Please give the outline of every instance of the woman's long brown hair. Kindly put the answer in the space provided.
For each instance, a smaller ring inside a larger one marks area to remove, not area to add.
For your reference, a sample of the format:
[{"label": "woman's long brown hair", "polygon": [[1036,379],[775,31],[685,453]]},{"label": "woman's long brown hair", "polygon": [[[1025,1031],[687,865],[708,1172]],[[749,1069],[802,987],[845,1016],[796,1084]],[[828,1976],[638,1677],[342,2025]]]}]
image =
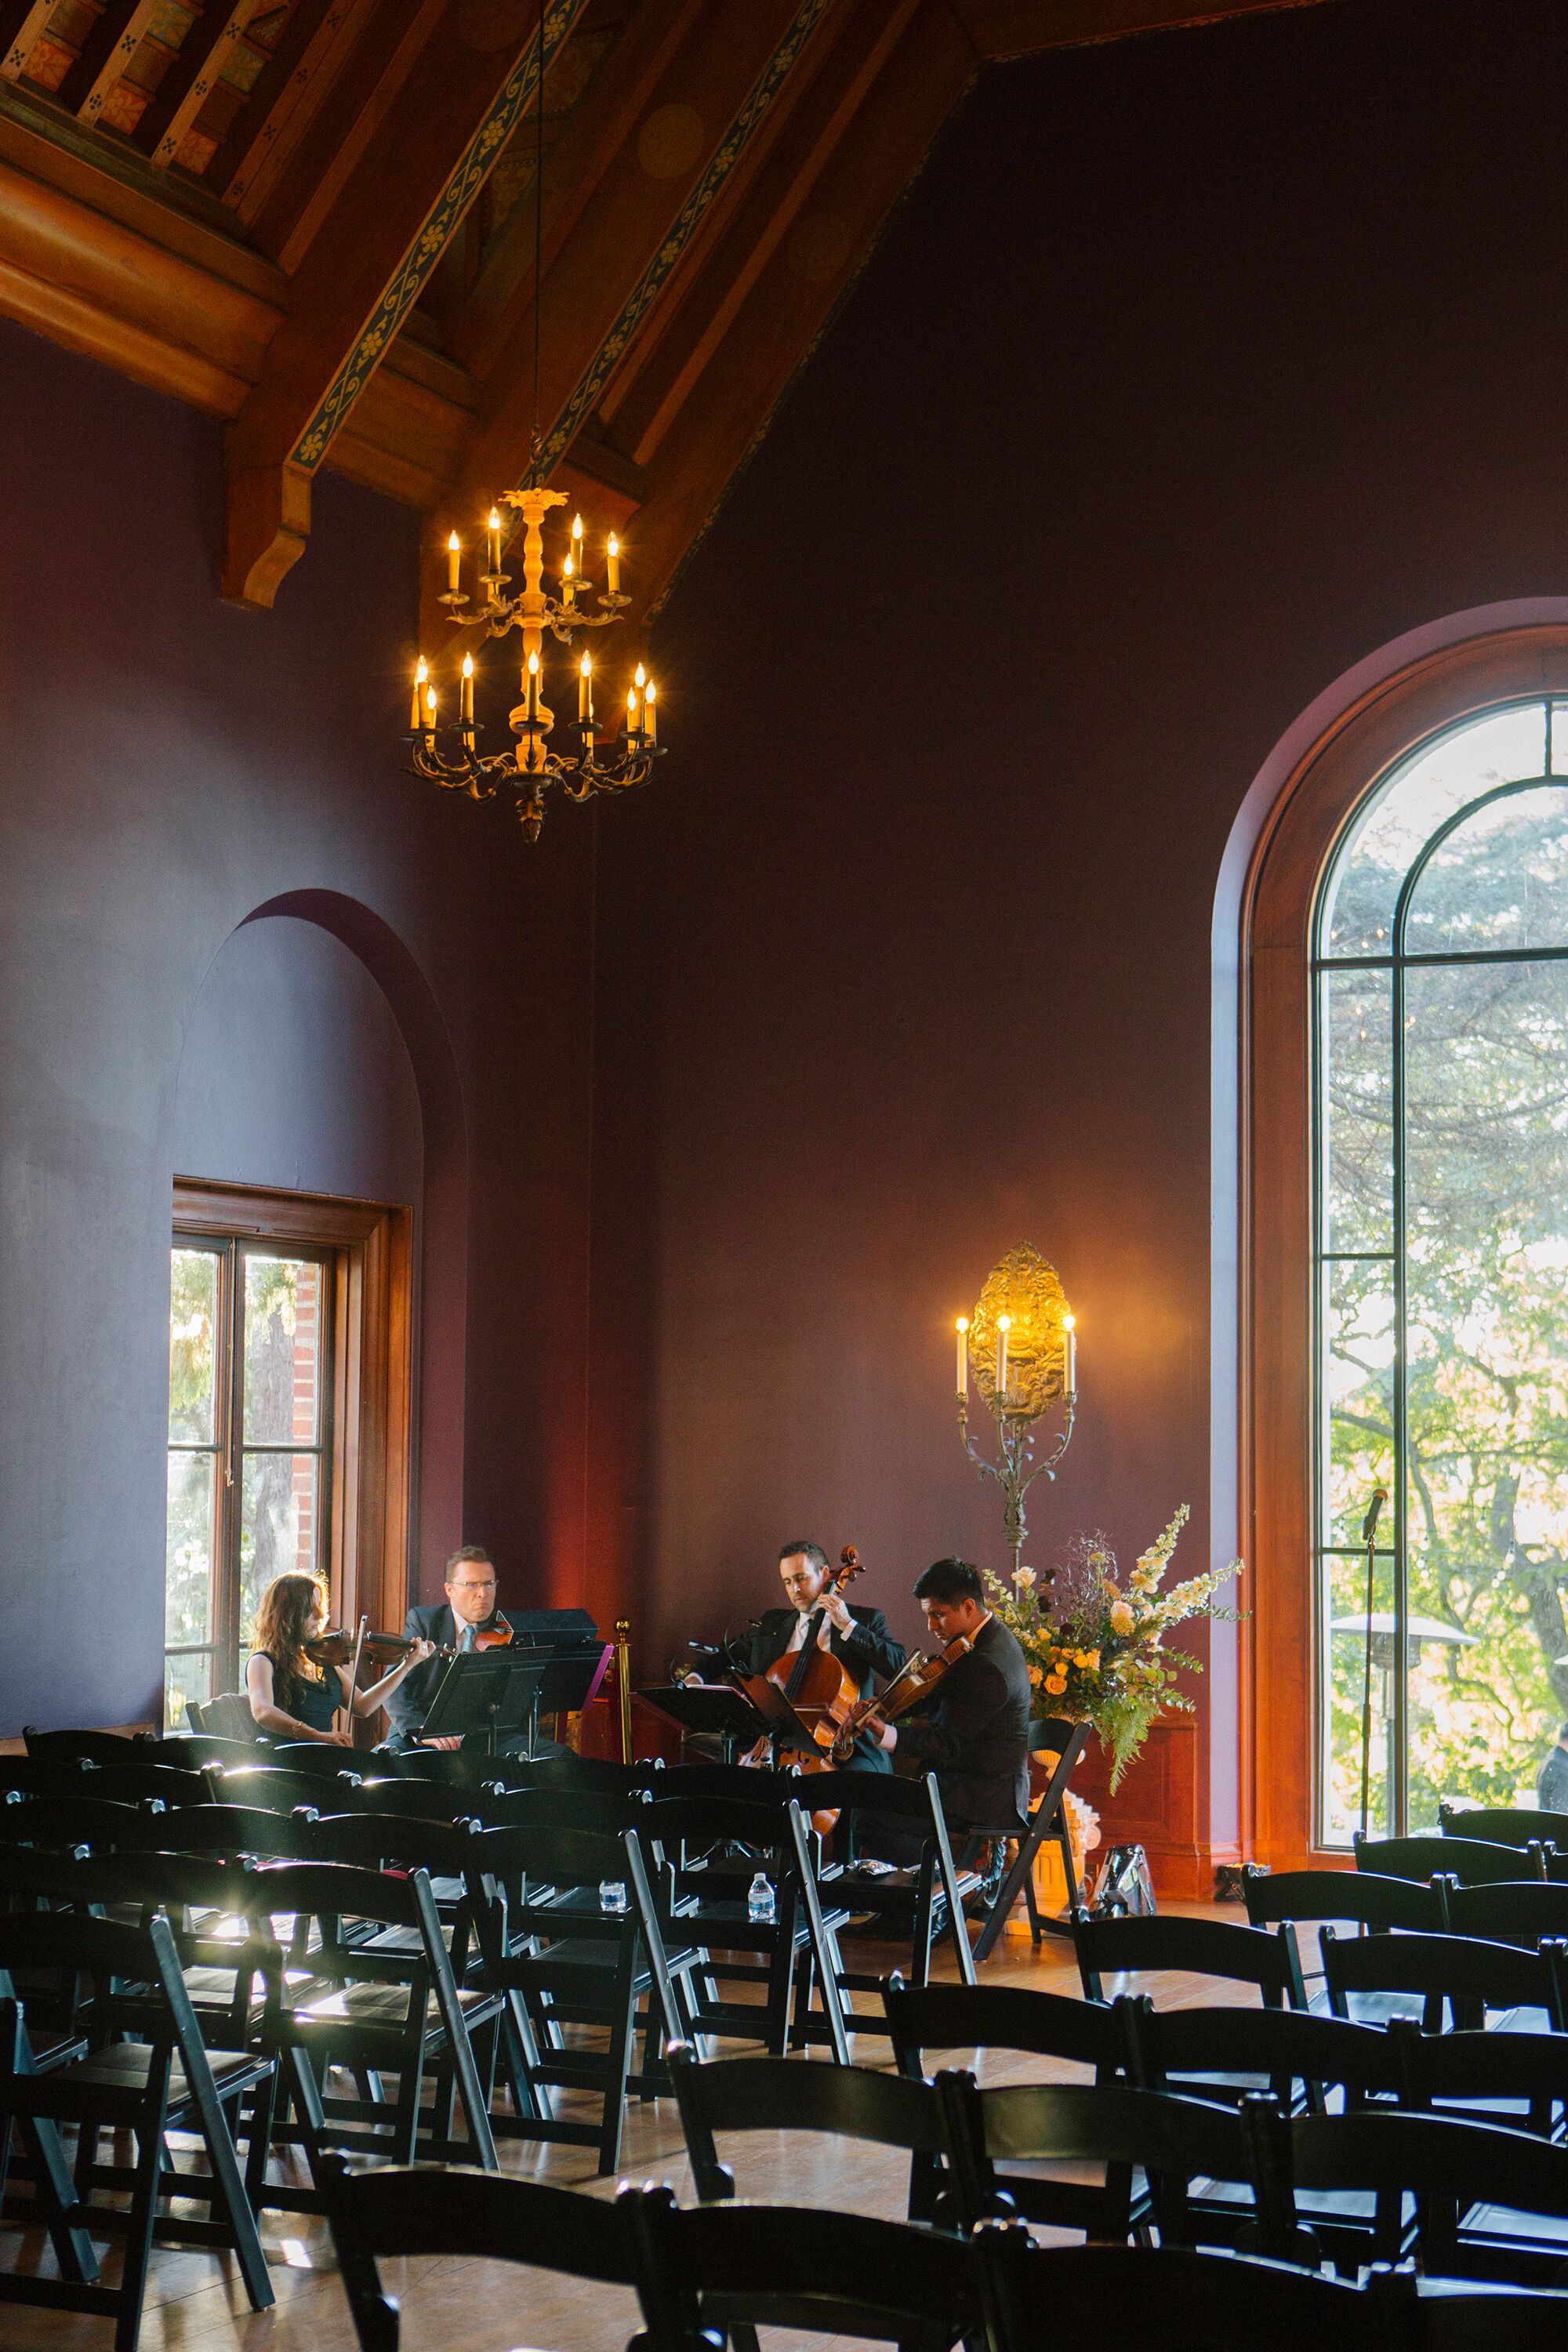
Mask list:
[{"label": "woman's long brown hair", "polygon": [[315,1609],[325,1601],[319,1580],[304,1572],[288,1572],[276,1577],[268,1587],[258,1608],[255,1629],[255,1649],[268,1654],[273,1663],[277,1699],[283,1706],[300,1685],[324,1680],[321,1671],[308,1658],[303,1646]]}]

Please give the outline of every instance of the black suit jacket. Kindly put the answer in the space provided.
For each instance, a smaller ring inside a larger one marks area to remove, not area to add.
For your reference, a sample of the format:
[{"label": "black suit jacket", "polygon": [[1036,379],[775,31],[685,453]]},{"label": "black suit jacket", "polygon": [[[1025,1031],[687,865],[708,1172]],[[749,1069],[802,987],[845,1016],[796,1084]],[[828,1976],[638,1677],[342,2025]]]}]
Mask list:
[{"label": "black suit jacket", "polygon": [[973,1647],[947,1672],[921,1717],[900,1727],[895,1768],[935,1770],[949,1820],[957,1826],[993,1832],[1017,1832],[1027,1806],[1029,1789],[1027,1765],[1032,1690],[1024,1653],[1013,1633],[993,1616],[977,1634]]},{"label": "black suit jacket", "polygon": [[[436,1656],[414,1669],[390,1696],[385,1705],[394,1735],[416,1734],[421,1727],[450,1661]],[[459,1629],[450,1606],[446,1603],[411,1606],[403,1630],[405,1637],[429,1639],[439,1648],[455,1646]],[[481,1622],[487,1626],[494,1622],[494,1612]]]},{"label": "black suit jacket", "polygon": [[[874,1674],[889,1679],[904,1664],[909,1653],[889,1633],[881,1611],[846,1603],[856,1624],[848,1635],[830,1628],[829,1647],[854,1679],[860,1696],[869,1693]],[[760,1675],[784,1654],[795,1631],[798,1612],[788,1607],[766,1611],[752,1633],[751,1672]],[[890,1759],[874,1739],[862,1739],[855,1744],[856,1769],[891,1769]]]}]

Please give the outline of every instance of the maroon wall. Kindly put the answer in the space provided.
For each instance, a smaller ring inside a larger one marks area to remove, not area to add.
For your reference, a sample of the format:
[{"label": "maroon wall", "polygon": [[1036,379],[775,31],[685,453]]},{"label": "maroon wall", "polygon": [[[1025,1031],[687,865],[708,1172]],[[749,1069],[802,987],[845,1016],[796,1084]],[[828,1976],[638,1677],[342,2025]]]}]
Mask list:
[{"label": "maroon wall", "polygon": [[[1568,573],[1564,318],[1552,298],[1563,222],[1554,121],[1568,39],[1552,0],[1425,5],[1362,1],[1058,56],[990,74],[956,122],[673,600],[660,648],[674,755],[666,780],[602,828],[595,1323],[602,1536],[624,1543],[642,1579],[648,1659],[768,1600],[777,1541],[804,1530],[861,1546],[871,1596],[912,1636],[911,1574],[949,1549],[1000,1565],[1000,1513],[959,1456],[951,1402],[952,1322],[1005,1248],[1028,1237],[1056,1261],[1082,1321],[1082,1418],[1057,1488],[1037,1488],[1031,1555],[1042,1566],[1075,1530],[1100,1526],[1130,1553],[1185,1498],[1194,1507],[1186,1565],[1204,1564],[1235,1496],[1210,1493],[1210,925],[1226,834],[1268,748],[1320,688],[1398,632],[1452,610],[1562,588]],[[1226,1633],[1196,1729],[1121,1810],[1162,1812],[1172,1847],[1223,1847],[1234,1831],[1235,1734]]]},{"label": "maroon wall", "polygon": [[[205,422],[12,328],[0,329],[0,429],[6,526],[0,546],[0,1588],[10,1633],[0,1654],[0,1733],[26,1721],[123,1723],[153,1711],[161,1685],[167,1265],[172,1175],[194,1150],[211,1164],[184,1171],[276,1181],[293,1141],[297,1180],[373,1195],[417,1180],[372,982],[395,1019],[417,1091],[426,1151],[419,1563],[427,1592],[455,1540],[489,1539],[518,1600],[583,1589],[583,1446],[590,829],[574,810],[557,816],[547,856],[525,856],[500,811],[459,805],[397,775],[416,566],[414,519],[328,481],[311,548],[270,618],[228,610],[216,598],[219,434]],[[264,1032],[310,1097],[270,1129],[256,1101],[210,1078],[226,1044],[265,1087]],[[229,960],[273,990],[273,1013],[231,1002]],[[306,923],[346,944],[299,946]],[[284,919],[233,936],[262,907]]]}]

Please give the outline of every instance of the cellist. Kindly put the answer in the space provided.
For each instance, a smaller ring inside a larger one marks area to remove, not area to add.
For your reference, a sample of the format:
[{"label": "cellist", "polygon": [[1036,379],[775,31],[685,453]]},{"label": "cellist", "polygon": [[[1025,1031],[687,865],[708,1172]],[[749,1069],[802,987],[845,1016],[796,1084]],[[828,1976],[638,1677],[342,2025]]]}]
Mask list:
[{"label": "cellist", "polygon": [[[905,1662],[907,1651],[890,1635],[880,1610],[848,1604],[837,1590],[828,1590],[829,1564],[826,1551],[816,1542],[795,1538],[780,1548],[779,1574],[788,1605],[766,1611],[753,1628],[750,1664],[752,1673],[761,1675],[780,1659],[800,1651],[814,1615],[821,1614],[818,1645],[834,1653],[856,1684],[860,1696],[870,1692],[874,1675],[892,1676]],[[851,1769],[889,1771],[890,1762],[874,1732],[857,1743]]]}]

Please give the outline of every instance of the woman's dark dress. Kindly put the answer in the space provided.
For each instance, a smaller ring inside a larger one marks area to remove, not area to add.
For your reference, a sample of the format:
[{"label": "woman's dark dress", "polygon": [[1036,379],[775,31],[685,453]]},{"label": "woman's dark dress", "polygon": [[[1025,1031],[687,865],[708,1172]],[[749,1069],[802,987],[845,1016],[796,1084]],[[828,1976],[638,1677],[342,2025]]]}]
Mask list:
[{"label": "woman's dark dress", "polygon": [[321,1683],[305,1682],[288,1673],[269,1652],[261,1654],[268,1656],[273,1667],[275,1705],[316,1732],[331,1732],[342,1702],[339,1675],[334,1668],[327,1667]]}]

